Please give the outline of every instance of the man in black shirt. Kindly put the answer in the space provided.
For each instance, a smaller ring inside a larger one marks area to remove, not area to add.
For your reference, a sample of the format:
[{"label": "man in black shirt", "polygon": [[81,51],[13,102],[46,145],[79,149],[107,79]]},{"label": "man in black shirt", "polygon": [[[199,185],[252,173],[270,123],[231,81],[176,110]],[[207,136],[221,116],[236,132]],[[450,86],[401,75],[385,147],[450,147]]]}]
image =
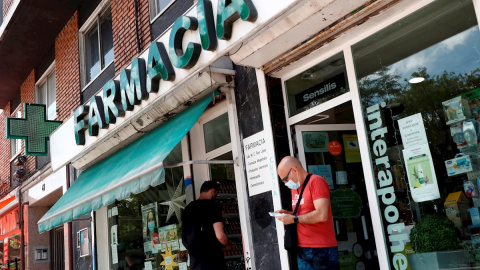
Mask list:
[{"label": "man in black shirt", "polygon": [[205,181],[201,187],[199,199],[190,203],[185,209],[183,214],[182,235],[182,239],[184,246],[188,249],[190,258],[190,270],[222,270],[226,268],[222,246],[228,249],[232,246],[232,242],[228,239],[223,227],[223,223],[221,206],[215,203],[215,199],[218,194],[219,189],[218,185],[213,181]]}]

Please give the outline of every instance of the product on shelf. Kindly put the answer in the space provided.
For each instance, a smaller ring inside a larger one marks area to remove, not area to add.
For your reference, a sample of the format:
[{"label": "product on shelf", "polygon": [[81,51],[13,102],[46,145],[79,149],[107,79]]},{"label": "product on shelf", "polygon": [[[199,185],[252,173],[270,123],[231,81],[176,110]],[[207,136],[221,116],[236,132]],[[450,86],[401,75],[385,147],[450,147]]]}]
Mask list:
[{"label": "product on shelf", "polygon": [[473,170],[472,163],[472,161],[469,155],[466,155],[462,153],[460,153],[456,155],[455,154],[455,158],[448,160],[445,161],[445,164],[448,176],[458,175],[460,174],[469,172]]},{"label": "product on shelf", "polygon": [[474,182],[475,181],[470,180],[466,180],[465,182],[464,180],[464,190],[467,197],[476,197],[478,194],[476,186]]},{"label": "product on shelf", "polygon": [[445,201],[444,206],[447,218],[449,218],[462,233],[463,231],[463,222],[467,222],[469,218],[467,211],[470,207],[468,199],[462,191],[457,191],[459,192],[450,193]]},{"label": "product on shelf", "polygon": [[446,117],[447,121],[447,125],[453,124],[462,121],[471,117],[471,113],[469,103],[467,99],[464,97],[460,96],[449,100],[442,102],[443,107]]}]

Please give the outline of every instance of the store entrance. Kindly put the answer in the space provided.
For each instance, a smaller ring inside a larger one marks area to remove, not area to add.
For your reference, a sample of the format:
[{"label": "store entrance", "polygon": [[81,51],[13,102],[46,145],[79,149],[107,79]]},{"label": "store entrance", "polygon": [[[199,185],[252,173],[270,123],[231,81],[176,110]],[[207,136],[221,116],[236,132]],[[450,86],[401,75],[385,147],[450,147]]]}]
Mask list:
[{"label": "store entrance", "polygon": [[[330,189],[330,196],[334,221],[334,227],[339,249],[341,269],[379,269],[367,195],[355,124],[338,124],[334,123],[320,124],[312,118],[294,126],[296,144],[298,152],[298,157],[307,171],[321,176],[328,182]],[[351,107],[340,111],[346,112],[351,111]],[[324,119],[328,122],[333,122],[332,120]],[[349,120],[353,122],[353,117]]]}]

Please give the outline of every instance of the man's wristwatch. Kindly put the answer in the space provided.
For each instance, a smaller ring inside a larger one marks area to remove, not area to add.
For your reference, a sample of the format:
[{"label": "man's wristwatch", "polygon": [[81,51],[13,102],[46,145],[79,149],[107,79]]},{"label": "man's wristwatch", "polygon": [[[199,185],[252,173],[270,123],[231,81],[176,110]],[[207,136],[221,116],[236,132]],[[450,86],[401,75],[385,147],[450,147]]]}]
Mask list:
[{"label": "man's wristwatch", "polygon": [[299,223],[299,220],[297,215],[294,215],[294,223]]}]

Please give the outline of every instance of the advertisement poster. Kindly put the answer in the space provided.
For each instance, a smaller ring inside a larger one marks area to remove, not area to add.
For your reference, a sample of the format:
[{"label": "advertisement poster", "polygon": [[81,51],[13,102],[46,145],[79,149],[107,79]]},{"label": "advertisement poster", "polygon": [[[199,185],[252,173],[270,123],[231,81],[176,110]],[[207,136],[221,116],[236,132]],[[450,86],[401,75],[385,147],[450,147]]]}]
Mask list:
[{"label": "advertisement poster", "polygon": [[141,207],[142,215],[143,238],[144,242],[144,252],[147,257],[153,257],[152,254],[158,253],[158,246],[159,242],[158,235],[158,229],[159,225],[158,218],[158,207],[156,203],[152,203],[150,204],[144,205]]},{"label": "advertisement poster", "polygon": [[111,247],[112,255],[112,264],[117,264],[118,262],[118,251],[116,243],[114,246],[112,243]]},{"label": "advertisement poster", "polygon": [[87,228],[80,230],[78,233],[78,238],[80,249],[80,257],[86,256],[90,255],[90,246],[88,232],[88,228]]},{"label": "advertisement poster", "polygon": [[343,139],[344,147],[345,151],[346,163],[357,163],[361,162],[360,151],[359,147],[358,138],[356,134],[352,134],[348,135],[343,135]]},{"label": "advertisement poster", "polygon": [[328,152],[328,145],[329,141],[328,134],[327,132],[302,132],[303,141],[304,145],[304,151],[307,152]]},{"label": "advertisement poster", "polygon": [[424,145],[428,145],[428,142],[422,117],[420,113],[414,115],[400,119],[398,121],[400,131],[403,145],[405,149],[419,146]]},{"label": "advertisement poster", "polygon": [[118,243],[118,238],[117,225],[113,225],[111,228],[111,245],[117,245]]},{"label": "advertisement poster", "polygon": [[346,171],[336,171],[336,184],[339,185],[344,185],[348,184],[347,173]]},{"label": "advertisement poster", "polygon": [[273,148],[273,138],[264,131],[262,131],[243,139],[245,163],[246,168],[249,196],[252,196],[272,190],[277,183],[278,176],[277,176],[275,160],[275,152]]},{"label": "advertisement poster", "polygon": [[164,252],[166,251],[165,247],[168,246],[168,248],[174,251],[179,250],[180,250],[179,242],[177,232],[177,226],[174,224],[170,225],[164,226],[160,228],[159,229],[159,235],[160,249],[163,253]]},{"label": "advertisement poster", "polygon": [[407,176],[412,197],[415,202],[419,202],[428,201],[440,198],[439,190],[431,155],[428,145],[419,145],[421,146],[405,149],[404,148],[403,153],[407,174]]},{"label": "advertisement poster", "polygon": [[330,165],[309,165],[308,167],[308,171],[314,174],[322,176],[326,181],[331,189],[334,189],[333,178],[331,167]]}]

